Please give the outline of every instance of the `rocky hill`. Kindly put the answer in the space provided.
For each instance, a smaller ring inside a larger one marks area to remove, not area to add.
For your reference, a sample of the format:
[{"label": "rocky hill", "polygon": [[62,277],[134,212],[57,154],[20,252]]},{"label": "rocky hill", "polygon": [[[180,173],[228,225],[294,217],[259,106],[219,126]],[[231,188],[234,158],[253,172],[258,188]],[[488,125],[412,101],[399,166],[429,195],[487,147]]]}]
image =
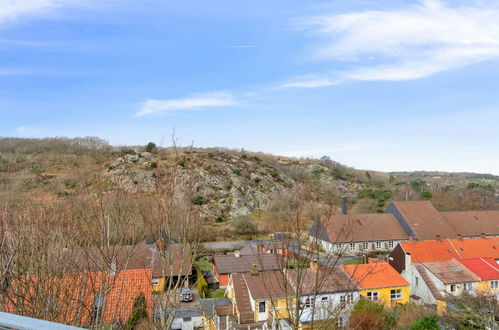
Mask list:
[{"label": "rocky hill", "polygon": [[134,194],[153,194],[156,188],[158,168],[177,168],[180,185],[186,185],[191,178],[194,192],[192,203],[199,206],[205,218],[221,222],[267,209],[272,201],[292,191],[298,186],[306,185],[309,193],[309,199],[316,204],[327,203],[339,204],[339,196],[350,196],[352,212],[381,212],[388,201],[396,199],[431,199],[440,209],[481,208],[496,208],[495,199],[499,190],[499,176],[467,173],[417,172],[386,173],[353,169],[337,163],[326,157],[319,159],[296,159],[240,150],[188,148],[178,148],[114,147],[97,138],[65,139],[25,139],[3,138],[0,142],[0,202],[3,204],[24,199],[47,200],[62,198],[101,190],[108,191],[119,188]]}]

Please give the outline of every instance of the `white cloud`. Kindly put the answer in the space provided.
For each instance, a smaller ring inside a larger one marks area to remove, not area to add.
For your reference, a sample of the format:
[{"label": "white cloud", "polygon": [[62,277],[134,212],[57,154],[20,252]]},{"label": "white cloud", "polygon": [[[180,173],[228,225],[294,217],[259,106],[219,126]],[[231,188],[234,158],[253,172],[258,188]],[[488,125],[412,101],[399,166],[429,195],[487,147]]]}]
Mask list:
[{"label": "white cloud", "polygon": [[16,128],[16,132],[19,136],[24,137],[28,137],[33,135],[37,132],[36,131],[33,127],[26,125],[21,125],[23,126],[19,126]]},{"label": "white cloud", "polygon": [[396,10],[376,10],[314,17],[302,20],[301,24],[323,39],[313,52],[316,59],[350,62],[357,66],[344,72],[337,74],[334,80],[409,80],[427,77],[440,72],[459,68],[475,63],[499,58],[499,3],[495,1],[468,2],[464,5],[452,7],[444,2],[435,0],[423,0],[419,4]]},{"label": "white cloud", "polygon": [[46,13],[56,9],[67,5],[71,5],[78,4],[84,2],[84,0],[0,0],[0,24],[11,21],[17,20],[24,16],[29,15]]},{"label": "white cloud", "polygon": [[232,106],[237,104],[232,94],[225,92],[209,92],[211,93],[194,94],[186,98],[162,100],[152,99],[146,100],[142,105],[140,111],[135,114],[135,116],[141,116],[165,113],[193,109],[200,109],[210,107],[223,107]]},{"label": "white cloud", "polygon": [[339,83],[339,80],[332,80],[328,78],[315,75],[307,75],[303,76],[296,77],[285,83],[279,86],[278,85],[278,89],[294,88],[310,88],[323,87],[335,85]]}]

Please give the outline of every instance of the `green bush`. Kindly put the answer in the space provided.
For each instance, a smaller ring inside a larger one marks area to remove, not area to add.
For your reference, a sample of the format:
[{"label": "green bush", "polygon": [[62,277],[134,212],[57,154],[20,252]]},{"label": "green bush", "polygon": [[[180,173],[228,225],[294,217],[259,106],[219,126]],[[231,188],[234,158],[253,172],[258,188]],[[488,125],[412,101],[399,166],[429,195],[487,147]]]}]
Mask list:
[{"label": "green bush", "polygon": [[151,162],[150,167],[152,169],[156,169],[157,167],[157,162]]},{"label": "green bush", "polygon": [[148,152],[152,152],[156,150],[157,148],[156,144],[152,142],[149,142],[146,147],[146,151]]},{"label": "green bush", "polygon": [[216,223],[221,223],[225,221],[225,218],[222,216],[217,216],[215,220]]},{"label": "green bush", "polygon": [[134,299],[133,303],[132,312],[128,320],[127,324],[127,328],[130,329],[134,329],[140,324],[141,320],[148,318],[147,313],[147,305],[145,296],[142,292]]},{"label": "green bush", "polygon": [[241,173],[241,169],[237,168],[232,168],[232,173],[236,175],[240,175]]},{"label": "green bush", "polygon": [[232,224],[236,233],[236,234],[243,235],[253,235],[257,233],[258,232],[258,228],[257,227],[252,220],[248,217],[239,217],[241,218],[235,220]]},{"label": "green bush", "polygon": [[197,205],[201,205],[205,204],[205,200],[204,200],[203,196],[199,195],[192,197],[192,204]]},{"label": "green bush", "polygon": [[256,183],[257,183],[261,182],[261,178],[257,177],[256,177],[252,180]]},{"label": "green bush", "polygon": [[410,330],[440,330],[441,328],[438,324],[437,322],[438,320],[436,315],[427,315],[421,319],[411,325]]},{"label": "green bush", "polygon": [[431,192],[427,191],[422,191],[420,195],[422,197],[420,198],[426,199],[430,199],[434,196],[433,195]]},{"label": "green bush", "polygon": [[208,284],[205,279],[203,275],[201,270],[198,268],[196,268],[197,274],[197,284],[199,296],[203,299],[204,298],[209,298],[210,296],[210,292],[208,286]]}]

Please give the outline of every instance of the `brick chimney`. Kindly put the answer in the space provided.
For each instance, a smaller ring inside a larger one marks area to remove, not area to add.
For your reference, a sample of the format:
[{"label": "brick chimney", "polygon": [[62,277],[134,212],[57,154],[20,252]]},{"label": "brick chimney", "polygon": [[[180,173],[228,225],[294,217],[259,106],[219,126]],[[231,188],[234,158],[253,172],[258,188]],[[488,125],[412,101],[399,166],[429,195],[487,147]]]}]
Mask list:
[{"label": "brick chimney", "polygon": [[344,196],[342,196],[341,199],[341,213],[344,215],[348,214],[348,197]]},{"label": "brick chimney", "polygon": [[457,234],[457,236],[458,240],[462,241],[463,239],[462,235],[461,234]]},{"label": "brick chimney", "polygon": [[480,238],[486,238],[486,234],[485,233],[481,233],[480,236]]},{"label": "brick chimney", "polygon": [[441,236],[440,235],[436,235],[436,241],[440,241],[439,242],[441,241]]},{"label": "brick chimney", "polygon": [[412,243],[414,240],[413,236],[411,234],[408,238],[408,241]]},{"label": "brick chimney", "polygon": [[319,267],[318,261],[316,259],[312,259],[310,262],[310,270],[313,271],[318,271]]},{"label": "brick chimney", "polygon": [[258,275],[258,265],[256,264],[251,264],[251,268],[250,273],[253,275]]}]

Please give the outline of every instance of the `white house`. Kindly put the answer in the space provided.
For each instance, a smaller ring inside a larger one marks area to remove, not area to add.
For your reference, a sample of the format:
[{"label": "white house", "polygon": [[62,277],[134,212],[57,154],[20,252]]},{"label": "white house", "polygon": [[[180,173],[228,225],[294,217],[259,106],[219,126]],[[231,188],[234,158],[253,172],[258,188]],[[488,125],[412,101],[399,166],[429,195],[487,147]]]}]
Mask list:
[{"label": "white house", "polygon": [[309,236],[311,242],[320,245],[323,250],[330,253],[335,253],[345,255],[355,255],[379,250],[386,251],[391,251],[400,242],[408,240],[408,236],[398,221],[393,214],[363,214],[335,215],[318,219],[310,231]]}]

